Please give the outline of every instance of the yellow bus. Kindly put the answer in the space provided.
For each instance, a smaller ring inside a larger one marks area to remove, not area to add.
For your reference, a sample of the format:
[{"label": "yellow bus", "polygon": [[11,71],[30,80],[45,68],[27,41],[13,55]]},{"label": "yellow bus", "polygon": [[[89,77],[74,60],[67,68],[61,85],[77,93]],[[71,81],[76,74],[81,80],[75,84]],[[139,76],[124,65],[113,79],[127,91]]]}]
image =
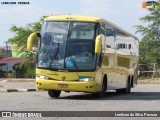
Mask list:
[{"label": "yellow bus", "polygon": [[137,78],[138,52],[138,39],[134,36],[122,29],[116,25],[106,20],[94,17],[84,16],[63,15],[61,16],[50,16],[45,19],[41,28],[40,33],[33,33],[29,36],[27,44],[27,49],[32,51],[32,43],[34,38],[39,38],[37,55],[36,74],[36,87],[39,89],[43,89],[47,90],[50,97],[56,98],[60,96],[61,91],[69,92],[72,91],[80,92],[91,93],[96,97],[103,97],[105,92],[109,90],[115,90],[119,93],[129,93],[132,87],[134,87],[137,83]]}]

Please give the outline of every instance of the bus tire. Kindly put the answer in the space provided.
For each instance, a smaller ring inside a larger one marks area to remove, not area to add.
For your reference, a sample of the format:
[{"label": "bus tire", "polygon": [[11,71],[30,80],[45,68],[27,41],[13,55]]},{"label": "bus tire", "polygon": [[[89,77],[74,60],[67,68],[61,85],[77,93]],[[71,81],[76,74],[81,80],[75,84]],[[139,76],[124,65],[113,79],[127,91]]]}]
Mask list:
[{"label": "bus tire", "polygon": [[127,82],[127,87],[123,89],[118,89],[117,88],[116,93],[121,93],[126,94],[131,92],[131,83],[129,78]]},{"label": "bus tire", "polygon": [[107,82],[104,78],[102,85],[102,90],[99,92],[92,93],[93,97],[96,98],[101,98],[105,96],[105,94],[107,86]]},{"label": "bus tire", "polygon": [[48,95],[52,98],[56,98],[60,96],[61,91],[52,90],[48,90]]},{"label": "bus tire", "polygon": [[127,82],[127,87],[124,89],[122,91],[123,94],[126,94],[131,92],[131,83],[129,78]]},{"label": "bus tire", "polygon": [[127,94],[125,93],[130,93],[131,91],[131,83],[130,79],[128,79],[127,84],[127,88],[124,89],[124,93]]}]

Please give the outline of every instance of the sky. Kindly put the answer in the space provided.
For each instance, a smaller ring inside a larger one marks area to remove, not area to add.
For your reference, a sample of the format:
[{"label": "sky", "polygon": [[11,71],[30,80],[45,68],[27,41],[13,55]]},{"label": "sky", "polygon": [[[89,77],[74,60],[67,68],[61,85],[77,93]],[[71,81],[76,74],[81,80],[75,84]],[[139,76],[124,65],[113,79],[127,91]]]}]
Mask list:
[{"label": "sky", "polygon": [[[125,30],[136,36],[140,39],[142,38],[141,34],[135,34],[136,29],[133,27],[136,25],[145,24],[139,20],[142,16],[143,17],[148,14],[147,10],[146,9],[142,9],[142,2],[146,2],[146,0],[0,0],[0,46],[5,46],[4,42],[15,35],[15,34],[9,31],[12,25],[21,26],[25,27],[28,23],[32,23],[38,21],[42,16],[49,15],[69,14],[76,15],[80,15],[98,17],[103,18],[110,21],[119,26]],[[2,2],[29,2],[30,4],[25,5],[15,4],[17,5],[9,4],[2,4]]]}]

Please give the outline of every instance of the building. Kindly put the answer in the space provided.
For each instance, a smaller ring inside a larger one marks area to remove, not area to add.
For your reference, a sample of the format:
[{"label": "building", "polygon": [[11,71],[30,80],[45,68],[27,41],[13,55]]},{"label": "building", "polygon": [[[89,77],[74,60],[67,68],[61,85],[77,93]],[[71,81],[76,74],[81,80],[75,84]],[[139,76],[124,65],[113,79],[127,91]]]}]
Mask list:
[{"label": "building", "polygon": [[[19,64],[23,63],[28,59],[24,58],[17,58],[11,57],[8,57],[0,59],[0,78],[7,77],[15,77],[19,74],[23,74],[21,72],[23,71],[21,70],[16,73],[16,71],[15,66]],[[8,73],[13,73],[12,76],[8,76]]]}]

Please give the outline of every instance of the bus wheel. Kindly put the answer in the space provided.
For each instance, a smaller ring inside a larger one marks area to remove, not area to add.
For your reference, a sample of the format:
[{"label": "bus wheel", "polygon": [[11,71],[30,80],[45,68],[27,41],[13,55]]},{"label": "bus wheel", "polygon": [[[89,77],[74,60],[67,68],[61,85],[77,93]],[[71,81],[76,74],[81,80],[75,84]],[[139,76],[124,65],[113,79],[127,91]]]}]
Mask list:
[{"label": "bus wheel", "polygon": [[56,98],[60,96],[61,91],[52,90],[48,90],[48,95],[52,98]]},{"label": "bus wheel", "polygon": [[123,93],[124,94],[132,92],[131,91],[131,83],[129,79],[127,83],[127,88],[122,89],[118,89],[117,88],[116,93]]},{"label": "bus wheel", "polygon": [[106,90],[107,86],[107,81],[105,80],[103,80],[102,88],[101,92],[98,92],[92,93],[93,97],[98,98],[104,97],[105,95]]},{"label": "bus wheel", "polygon": [[130,93],[131,91],[131,85],[130,78],[127,83],[127,88],[124,89],[124,93]]}]

